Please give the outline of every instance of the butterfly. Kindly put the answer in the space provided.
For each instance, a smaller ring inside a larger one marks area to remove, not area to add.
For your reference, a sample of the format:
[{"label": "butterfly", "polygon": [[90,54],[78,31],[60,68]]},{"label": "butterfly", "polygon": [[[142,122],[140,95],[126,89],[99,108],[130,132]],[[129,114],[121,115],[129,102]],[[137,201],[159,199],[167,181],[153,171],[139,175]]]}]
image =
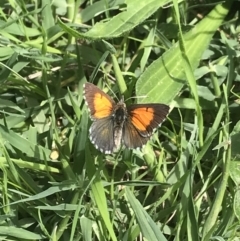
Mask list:
[{"label": "butterfly", "polygon": [[150,104],[133,104],[127,107],[122,98],[117,104],[109,95],[108,95],[96,86],[90,83],[86,83],[83,88],[84,90],[84,97],[90,113],[90,116],[93,122],[89,131],[89,137],[94,146],[103,153],[110,154],[118,150],[122,143],[128,148],[133,149],[140,148],[145,145],[152,135],[154,131],[165,119],[169,112],[169,106],[162,104],[158,104],[154,103]]}]

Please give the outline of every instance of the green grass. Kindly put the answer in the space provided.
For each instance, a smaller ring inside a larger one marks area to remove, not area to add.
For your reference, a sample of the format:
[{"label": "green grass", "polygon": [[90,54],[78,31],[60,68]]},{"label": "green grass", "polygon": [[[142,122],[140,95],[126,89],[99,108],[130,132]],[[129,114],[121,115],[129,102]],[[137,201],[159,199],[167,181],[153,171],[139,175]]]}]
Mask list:
[{"label": "green grass", "polygon": [[[239,1],[229,0],[223,4],[213,0],[180,2],[163,0],[103,0],[53,1],[5,1],[0,2],[0,197],[0,240],[85,240],[160,241],[170,240],[179,241],[240,240],[240,191],[240,166],[239,47]],[[90,124],[89,114],[83,99],[83,84],[88,81],[97,85],[113,97],[140,97],[132,100],[141,103],[164,103],[170,105],[171,111],[167,119],[154,135],[146,147],[141,150],[128,150],[123,147],[119,152],[112,155],[105,155],[96,150],[87,137]]]}]

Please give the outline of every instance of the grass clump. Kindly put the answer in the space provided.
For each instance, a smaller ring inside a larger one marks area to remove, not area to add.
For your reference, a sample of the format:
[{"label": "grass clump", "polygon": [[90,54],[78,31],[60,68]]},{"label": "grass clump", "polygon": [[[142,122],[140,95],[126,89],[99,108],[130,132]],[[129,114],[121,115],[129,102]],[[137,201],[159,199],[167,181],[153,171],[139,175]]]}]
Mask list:
[{"label": "grass clump", "polygon": [[[97,1],[62,1],[44,1],[2,1],[0,15],[0,61],[1,65],[0,86],[0,162],[1,208],[0,239],[5,240],[180,240],[238,240],[239,235],[239,142],[240,136],[239,107],[239,2],[230,0],[223,3],[212,1],[141,1],[137,0]],[[103,155],[95,149],[88,139],[89,115],[83,99],[83,85],[91,81],[112,96],[141,97],[134,99],[139,103],[164,103],[171,106],[171,113],[143,150],[128,150],[124,148],[112,155]]]}]

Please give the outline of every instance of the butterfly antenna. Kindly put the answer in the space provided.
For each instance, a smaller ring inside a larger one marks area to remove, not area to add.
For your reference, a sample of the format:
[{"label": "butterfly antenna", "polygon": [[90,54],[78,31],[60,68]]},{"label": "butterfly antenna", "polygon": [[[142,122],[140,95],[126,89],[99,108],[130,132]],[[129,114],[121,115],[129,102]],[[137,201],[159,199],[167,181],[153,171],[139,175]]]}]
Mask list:
[{"label": "butterfly antenna", "polygon": [[143,98],[147,98],[149,96],[145,95],[143,96],[135,96],[127,98],[125,101],[128,101],[130,99],[134,99]]},{"label": "butterfly antenna", "polygon": [[107,82],[106,85],[108,87],[110,91],[117,100],[119,101],[119,98],[117,96],[108,84]]}]

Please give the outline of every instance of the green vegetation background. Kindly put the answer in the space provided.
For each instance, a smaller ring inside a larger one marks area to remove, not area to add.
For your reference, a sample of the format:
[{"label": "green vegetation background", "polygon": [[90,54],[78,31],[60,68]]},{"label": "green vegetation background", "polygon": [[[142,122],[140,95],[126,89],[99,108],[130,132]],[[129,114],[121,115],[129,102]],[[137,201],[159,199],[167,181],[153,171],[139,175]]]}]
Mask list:
[{"label": "green vegetation background", "polygon": [[[49,1],[5,0],[0,2],[0,185],[0,240],[120,240],[124,241],[143,240],[153,241],[182,240],[240,240],[239,224],[240,216],[240,177],[239,156],[240,152],[239,61],[240,52],[239,1],[230,0],[223,2],[212,0],[173,1],[167,0],[61,0]],[[88,81],[97,85],[112,96],[139,97],[131,100],[140,103],[165,103],[171,105],[171,111],[167,119],[146,147],[141,150],[128,150],[124,148],[116,154],[104,155],[98,152],[88,140],[89,116],[82,94],[83,84]]]}]

